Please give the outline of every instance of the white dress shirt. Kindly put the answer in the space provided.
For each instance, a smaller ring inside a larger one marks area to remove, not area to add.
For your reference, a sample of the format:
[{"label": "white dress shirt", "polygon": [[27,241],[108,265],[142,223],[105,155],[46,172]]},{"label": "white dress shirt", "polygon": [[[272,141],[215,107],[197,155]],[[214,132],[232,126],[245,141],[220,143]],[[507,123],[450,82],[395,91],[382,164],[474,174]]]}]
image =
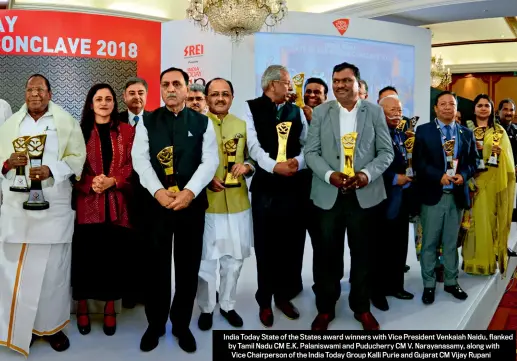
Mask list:
[{"label": "white dress shirt", "polygon": [[[211,181],[216,173],[220,161],[219,158],[216,134],[212,122],[209,118],[206,131],[203,136],[202,151],[202,158],[201,163],[192,177],[185,187],[194,193],[195,198]],[[133,167],[138,174],[142,185],[154,196],[157,191],[164,188],[153,168],[150,160],[148,131],[142,121],[137,122],[135,138],[132,150],[132,155]]]},{"label": "white dress shirt", "polygon": [[[357,117],[358,109],[361,103],[361,100],[359,100],[351,111],[349,111],[345,108],[338,102],[339,107],[340,111],[339,115],[340,129],[340,135],[341,137],[345,134],[357,131],[356,130],[357,122]],[[344,167],[344,151],[343,147],[340,147],[340,173]],[[330,184],[330,177],[334,171],[330,170],[325,175],[325,181]],[[368,182],[370,182],[371,176],[367,170],[363,169],[361,172],[365,173],[368,179]]]},{"label": "white dress shirt", "polygon": [[0,100],[0,126],[12,115],[12,111],[10,106],[5,100],[1,99]]},{"label": "white dress shirt", "polygon": [[128,120],[130,125],[134,127],[137,123],[134,119],[135,116],[138,116],[139,120],[137,121],[139,122],[143,120],[144,109],[138,114],[137,115],[133,113],[128,109]]},{"label": "white dress shirt", "polygon": [[[256,161],[261,168],[270,173],[273,173],[273,170],[277,163],[276,159],[271,157],[261,146],[258,140],[257,133],[254,124],[254,120],[248,103],[246,101],[245,106],[245,119],[247,126],[247,144],[249,152],[251,158]],[[302,125],[302,131],[299,139],[302,147],[299,155],[294,158],[298,161],[298,170],[306,168],[304,156],[304,148],[308,130],[308,124],[302,109],[300,109],[300,113]],[[284,104],[277,108],[280,109]]]}]

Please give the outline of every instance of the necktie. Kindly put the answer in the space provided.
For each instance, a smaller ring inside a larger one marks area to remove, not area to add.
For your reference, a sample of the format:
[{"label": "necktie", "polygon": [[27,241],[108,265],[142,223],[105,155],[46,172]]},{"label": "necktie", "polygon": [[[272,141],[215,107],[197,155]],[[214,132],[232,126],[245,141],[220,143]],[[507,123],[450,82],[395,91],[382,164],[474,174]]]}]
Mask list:
[{"label": "necktie", "polygon": [[137,124],[139,120],[139,116],[136,115],[133,119],[135,123],[135,126]]},{"label": "necktie", "polygon": [[451,135],[451,129],[450,125],[446,125],[445,128],[445,135],[447,140],[451,140],[452,136]]}]

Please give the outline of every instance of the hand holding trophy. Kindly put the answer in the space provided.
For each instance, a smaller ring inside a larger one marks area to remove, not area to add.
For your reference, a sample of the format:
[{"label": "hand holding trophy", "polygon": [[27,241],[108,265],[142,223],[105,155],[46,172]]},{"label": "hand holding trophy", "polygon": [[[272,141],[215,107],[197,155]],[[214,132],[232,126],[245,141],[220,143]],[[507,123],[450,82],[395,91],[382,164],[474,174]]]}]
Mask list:
[{"label": "hand holding trophy", "polygon": [[[29,197],[28,201],[23,203],[23,208],[27,210],[45,210],[50,207],[49,202],[44,199],[44,195],[42,189],[42,180],[39,175],[36,175],[35,179],[31,179],[31,184]],[[31,136],[26,142],[27,152],[29,156],[31,168],[38,168],[42,167],[42,162],[46,140],[46,134]]]},{"label": "hand holding trophy", "polygon": [[[31,137],[27,136],[23,136],[16,139],[12,142],[15,153],[10,157],[15,160],[10,162],[12,166],[16,166],[16,173],[13,184],[10,188],[10,191],[17,192],[30,192],[25,172],[25,166],[27,159],[27,140]],[[17,164],[20,163],[20,165]]]},{"label": "hand holding trophy", "polygon": [[224,188],[229,188],[240,187],[241,185],[238,177],[234,177],[232,173],[232,169],[236,162],[236,158],[239,140],[244,137],[240,134],[236,134],[233,139],[231,139],[224,144],[226,159],[226,175],[224,183]]}]

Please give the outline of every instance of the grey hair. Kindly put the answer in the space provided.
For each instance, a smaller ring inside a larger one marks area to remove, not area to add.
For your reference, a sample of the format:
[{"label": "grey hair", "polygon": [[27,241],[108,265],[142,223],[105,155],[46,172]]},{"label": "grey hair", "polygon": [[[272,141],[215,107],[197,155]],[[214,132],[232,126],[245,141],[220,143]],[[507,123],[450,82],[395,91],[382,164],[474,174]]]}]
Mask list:
[{"label": "grey hair", "polygon": [[204,94],[205,92],[205,86],[201,84],[197,83],[192,83],[189,87],[189,91],[196,92],[200,92]]},{"label": "grey hair", "polygon": [[129,86],[140,83],[145,87],[146,91],[148,91],[148,85],[146,81],[144,79],[136,77],[131,77],[126,81],[124,89],[125,92]]},{"label": "grey hair", "polygon": [[381,105],[383,104],[386,99],[391,98],[396,99],[400,101],[399,97],[397,96],[399,95],[390,95],[386,96],[382,98],[381,99],[378,104]]},{"label": "grey hair", "polygon": [[272,81],[279,80],[281,79],[281,72],[284,71],[288,73],[288,69],[284,66],[280,65],[270,65],[264,72],[261,79],[261,86],[264,91],[267,90],[267,89]]}]

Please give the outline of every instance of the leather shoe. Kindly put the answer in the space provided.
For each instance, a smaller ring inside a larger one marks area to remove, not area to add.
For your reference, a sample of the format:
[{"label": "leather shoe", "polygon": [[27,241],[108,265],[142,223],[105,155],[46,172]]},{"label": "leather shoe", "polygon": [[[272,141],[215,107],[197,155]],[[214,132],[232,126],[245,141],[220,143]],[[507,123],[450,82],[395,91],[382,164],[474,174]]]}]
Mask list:
[{"label": "leather shoe", "polygon": [[192,353],[196,351],[197,350],[197,346],[196,341],[193,335],[190,330],[191,329],[186,328],[188,329],[181,331],[175,330],[173,327],[172,332],[172,334],[178,339],[178,343],[181,349],[186,352],[188,353]]},{"label": "leather shoe", "polygon": [[272,327],[274,320],[272,309],[270,307],[268,308],[261,308],[259,312],[259,317],[262,324],[266,327]]},{"label": "leather shoe", "polygon": [[44,336],[44,338],[48,341],[50,345],[54,350],[58,352],[62,352],[66,350],[70,347],[70,343],[68,338],[62,331],[59,332],[53,335],[48,336]]},{"label": "leather shoe", "polygon": [[165,335],[165,328],[159,331],[157,331],[149,327],[148,327],[146,331],[142,337],[140,345],[140,349],[145,352],[147,352],[151,351],[157,347],[159,343],[159,338]]},{"label": "leather shoe", "polygon": [[410,300],[414,298],[414,296],[413,294],[408,292],[403,289],[395,292],[391,292],[387,293],[387,296],[391,296],[402,300]]},{"label": "leather shoe", "polygon": [[389,309],[389,305],[385,296],[373,296],[371,299],[373,306],[382,311],[388,311]]},{"label": "leather shoe", "polygon": [[511,249],[509,247],[507,251],[508,257],[517,257],[517,252],[516,252]]},{"label": "leather shoe", "polygon": [[294,320],[299,318],[300,316],[299,312],[295,306],[289,301],[282,301],[278,302],[275,302],[276,307],[281,310],[284,315],[289,319]]},{"label": "leather shoe", "polygon": [[451,294],[456,298],[460,300],[464,300],[467,299],[468,295],[463,291],[459,285],[455,285],[453,286],[445,286],[444,288],[445,292],[447,292]]},{"label": "leather shoe", "polygon": [[409,265],[405,265],[404,270],[405,274],[406,273],[410,270],[410,266]]},{"label": "leather shoe", "polygon": [[380,327],[377,321],[373,315],[369,312],[364,312],[366,313],[354,313],[354,318],[362,324],[364,330],[367,331],[372,331],[379,330]]},{"label": "leather shoe", "polygon": [[221,309],[220,308],[220,312],[222,316],[226,319],[231,326],[236,327],[242,327],[243,325],[243,321],[242,319],[235,310],[231,310],[227,312]]},{"label": "leather shoe", "polygon": [[40,337],[34,334],[32,334],[31,342],[30,343],[30,347],[32,347],[35,341],[37,341],[39,338]]},{"label": "leather shoe", "polygon": [[316,317],[312,323],[311,328],[311,330],[316,331],[325,331],[328,329],[329,323],[333,321],[335,317],[335,313],[319,313]]},{"label": "leather shoe", "polygon": [[199,318],[198,321],[198,325],[199,329],[203,331],[207,331],[211,329],[213,325],[213,313],[201,313]]},{"label": "leather shoe", "polygon": [[427,305],[434,303],[435,297],[435,288],[424,288],[424,291],[422,297],[422,302]]}]

